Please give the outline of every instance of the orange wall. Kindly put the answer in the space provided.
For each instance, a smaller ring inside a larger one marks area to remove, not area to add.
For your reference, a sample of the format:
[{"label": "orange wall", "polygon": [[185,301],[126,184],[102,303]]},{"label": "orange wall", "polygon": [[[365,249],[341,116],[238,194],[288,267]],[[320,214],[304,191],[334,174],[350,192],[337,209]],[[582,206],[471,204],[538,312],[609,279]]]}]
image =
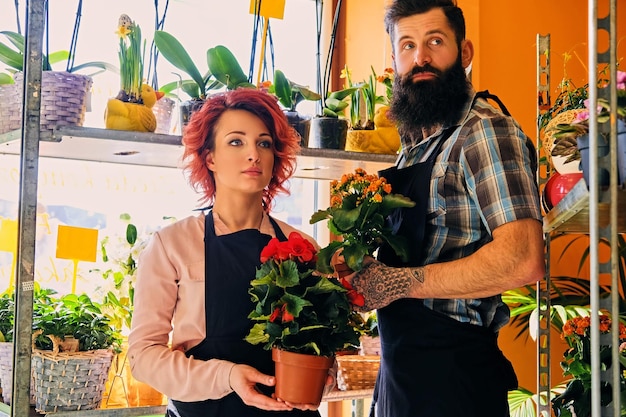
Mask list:
[{"label": "orange wall", "polygon": [[[554,100],[558,92],[558,85],[563,78],[569,78],[578,86],[585,85],[587,78],[587,0],[572,0],[564,1],[548,0],[505,1],[499,0],[458,0],[459,6],[463,8],[467,23],[467,37],[473,41],[475,48],[475,58],[473,64],[472,79],[476,90],[486,89],[499,96],[530,137],[536,138],[537,88],[537,64],[536,41],[537,34],[551,35],[551,95]],[[339,34],[338,43],[344,42],[338,48],[344,56],[338,58],[336,72],[346,63],[351,70],[353,82],[360,81],[370,74],[370,64],[378,72],[391,65],[389,40],[383,25],[384,7],[390,0],[344,0],[344,28]],[[500,337],[502,349],[512,361],[520,379],[520,385],[534,391],[536,386],[536,346],[532,340],[515,340],[513,329],[505,328]],[[579,254],[557,261],[560,250],[558,245],[553,245],[551,265],[553,275],[576,276]],[[565,348],[556,331],[552,335],[552,385],[561,380],[562,372],[558,364]],[[618,57],[626,57],[626,10],[621,10],[621,14],[618,23]],[[608,0],[599,0],[598,16],[606,16]],[[599,48],[607,48],[601,42]],[[620,6],[626,5],[622,0]]]}]

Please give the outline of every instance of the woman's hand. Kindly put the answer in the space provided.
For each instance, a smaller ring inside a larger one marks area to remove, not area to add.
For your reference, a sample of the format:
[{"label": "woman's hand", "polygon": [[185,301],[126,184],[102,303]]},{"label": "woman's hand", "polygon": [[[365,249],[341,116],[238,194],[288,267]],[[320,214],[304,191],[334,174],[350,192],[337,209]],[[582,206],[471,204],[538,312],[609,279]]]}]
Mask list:
[{"label": "woman's hand", "polygon": [[[289,411],[296,407],[287,403],[268,396],[262,393],[257,389],[256,384],[260,384],[268,386],[275,386],[275,377],[268,375],[262,373],[250,366],[242,364],[235,364],[231,369],[229,377],[229,383],[234,392],[239,396],[246,405],[269,411]],[[312,408],[300,408],[303,409],[314,409]]]}]

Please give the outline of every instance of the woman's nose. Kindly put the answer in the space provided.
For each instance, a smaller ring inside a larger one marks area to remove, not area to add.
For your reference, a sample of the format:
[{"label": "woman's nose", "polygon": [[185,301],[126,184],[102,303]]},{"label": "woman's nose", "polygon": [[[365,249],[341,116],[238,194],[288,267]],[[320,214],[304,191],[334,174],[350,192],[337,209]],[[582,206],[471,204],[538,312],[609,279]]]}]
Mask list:
[{"label": "woman's nose", "polygon": [[250,151],[248,158],[249,161],[252,162],[258,162],[260,159],[260,155],[258,151],[255,147],[254,149]]}]

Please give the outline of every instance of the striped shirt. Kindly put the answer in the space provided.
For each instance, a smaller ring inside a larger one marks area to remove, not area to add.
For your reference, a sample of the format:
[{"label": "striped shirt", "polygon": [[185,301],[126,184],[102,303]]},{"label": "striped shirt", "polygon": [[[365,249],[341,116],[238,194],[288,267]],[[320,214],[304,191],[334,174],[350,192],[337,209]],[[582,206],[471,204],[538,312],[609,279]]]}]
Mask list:
[{"label": "striped shirt", "polygon": [[[525,218],[542,219],[538,193],[532,168],[530,152],[526,145],[527,138],[516,121],[482,99],[472,100],[476,92],[472,92],[471,97],[455,130],[443,145],[432,172],[422,259],[424,264],[444,262],[469,256],[492,239],[492,231],[505,223]],[[480,299],[425,299],[423,305],[459,321],[487,327],[497,331],[508,322],[510,316],[508,308],[499,295]],[[446,126],[428,137],[403,138],[402,151],[398,161],[398,168],[410,166],[427,158]]]}]

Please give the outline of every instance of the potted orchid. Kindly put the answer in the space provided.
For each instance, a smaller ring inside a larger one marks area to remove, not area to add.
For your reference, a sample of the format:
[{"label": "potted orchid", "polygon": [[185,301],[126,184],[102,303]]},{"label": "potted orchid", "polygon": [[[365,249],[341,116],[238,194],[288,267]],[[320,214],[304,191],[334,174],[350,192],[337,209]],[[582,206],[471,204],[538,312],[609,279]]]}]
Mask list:
[{"label": "potted orchid", "polygon": [[[253,345],[262,344],[264,349],[272,351],[272,356],[276,364],[276,396],[284,400],[296,403],[316,404],[320,402],[329,369],[334,363],[334,356],[340,351],[358,348],[360,334],[354,323],[355,313],[352,306],[357,293],[346,288],[335,278],[315,272],[317,249],[297,232],[292,232],[286,241],[281,242],[276,238],[271,239],[261,253],[261,266],[257,269],[255,279],[251,281],[250,296],[256,308],[248,315],[254,324],[245,340]],[[292,381],[288,371],[288,363],[294,364],[300,377]],[[308,370],[318,371],[311,375],[304,374]]]}]

